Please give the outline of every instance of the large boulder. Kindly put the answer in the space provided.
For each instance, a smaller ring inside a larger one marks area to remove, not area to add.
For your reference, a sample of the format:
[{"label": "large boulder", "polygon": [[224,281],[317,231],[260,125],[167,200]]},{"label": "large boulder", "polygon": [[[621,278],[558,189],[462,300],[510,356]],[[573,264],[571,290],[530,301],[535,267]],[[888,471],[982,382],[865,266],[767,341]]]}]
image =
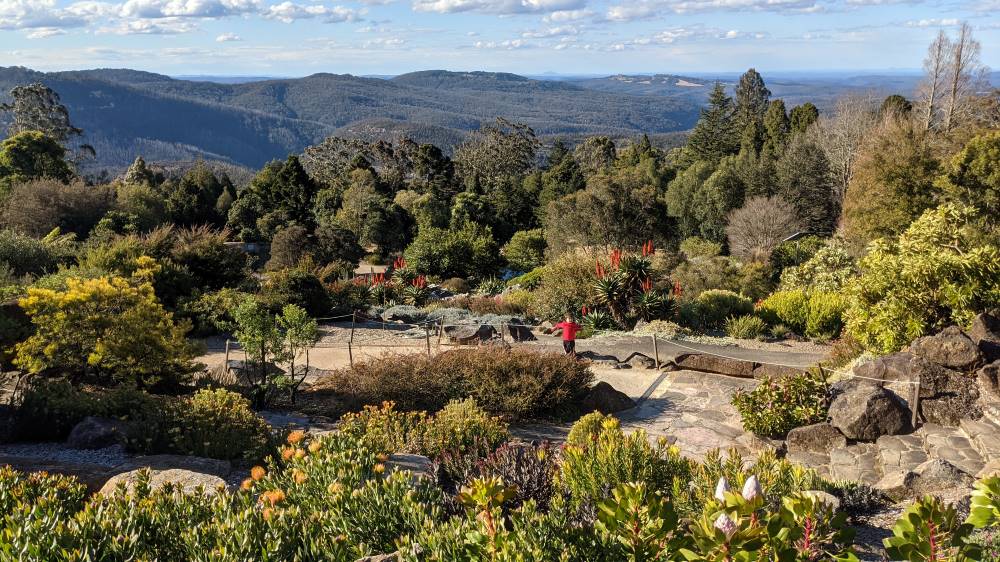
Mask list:
[{"label": "large boulder", "polygon": [[918,338],[910,345],[910,350],[913,354],[924,358],[931,362],[945,367],[964,370],[972,368],[981,361],[980,349],[973,340],[969,337],[957,326],[951,326],[934,335]]},{"label": "large boulder", "polygon": [[590,412],[597,410],[605,414],[610,414],[622,411],[636,406],[636,403],[626,394],[614,388],[607,382],[602,381],[592,387],[584,398],[580,401],[580,406],[583,411]]},{"label": "large boulder", "polygon": [[408,324],[417,324],[423,322],[427,317],[427,313],[420,309],[414,306],[404,305],[398,305],[389,308],[382,313],[381,318],[388,322],[400,322]]},{"label": "large boulder", "polygon": [[437,482],[437,474],[434,462],[429,458],[425,456],[413,454],[396,453],[390,456],[384,464],[388,472],[401,471],[409,471],[411,475],[411,479],[415,482],[421,479],[426,479],[432,482]]},{"label": "large boulder", "polygon": [[497,335],[497,331],[492,325],[486,324],[458,324],[456,325],[444,325],[444,333],[451,342],[462,344],[475,344],[490,341]]},{"label": "large boulder", "polygon": [[828,453],[834,449],[847,447],[847,439],[838,429],[827,423],[818,423],[793,429],[787,434],[786,445],[789,453],[800,453],[804,452],[819,453]]},{"label": "large boulder", "polygon": [[860,379],[850,379],[834,384],[832,389],[833,397],[829,409],[831,424],[842,432],[848,439],[864,441],[873,441],[880,436],[899,434],[909,429],[910,413],[895,394],[876,383]]},{"label": "large boulder", "polygon": [[780,365],[764,364],[757,364],[753,370],[753,378],[760,380],[771,380],[782,379],[790,377],[800,376],[807,371],[801,368]]},{"label": "large boulder", "polygon": [[634,352],[622,362],[633,368],[650,369],[655,369],[657,366],[655,359],[639,352]]},{"label": "large boulder", "polygon": [[111,472],[116,474],[135,471],[143,468],[147,468],[156,471],[163,471],[173,469],[178,469],[216,476],[220,478],[226,478],[231,472],[231,461],[194,456],[163,454],[134,457],[123,464],[115,467]]},{"label": "large boulder", "polygon": [[957,493],[963,496],[971,486],[973,478],[951,463],[940,459],[933,459],[924,462],[911,470],[894,471],[885,475],[874,487],[884,493],[891,499],[897,502],[918,497],[929,494],[937,495],[941,494],[951,497]]},{"label": "large boulder", "polygon": [[985,362],[990,363],[996,361],[1000,361],[1000,316],[994,314],[984,313],[976,316],[969,331],[970,338],[976,343]]},{"label": "large boulder", "polygon": [[853,368],[854,375],[868,379],[873,379],[889,383],[897,381],[910,381],[910,365],[913,355],[908,352],[900,352],[874,358],[859,364]]},{"label": "large boulder", "polygon": [[76,449],[100,449],[121,443],[124,439],[121,424],[118,420],[90,416],[85,418],[73,427],[66,442],[69,447]]},{"label": "large boulder", "polygon": [[922,399],[920,403],[920,413],[924,421],[950,427],[958,427],[961,419],[978,420],[983,416],[983,409],[975,397],[967,394],[959,395],[945,395],[927,399]]},{"label": "large boulder", "polygon": [[674,361],[675,365],[681,369],[687,369],[714,373],[743,378],[753,378],[755,364],[752,362],[726,358],[708,354],[698,353],[685,353],[677,356]]},{"label": "large boulder", "polygon": [[518,342],[533,341],[537,340],[530,327],[525,323],[517,319],[513,319],[516,320],[509,323],[503,323],[502,328],[504,333],[504,337],[508,337],[513,341]]},{"label": "large boulder", "polygon": [[185,494],[200,492],[207,495],[213,495],[226,488],[226,482],[218,476],[180,469],[171,469],[160,471],[151,470],[145,468],[113,475],[98,492],[105,495],[113,493],[120,483],[130,492],[133,491],[143,472],[148,471],[149,475],[149,485],[152,490],[160,489],[169,484],[176,486]]}]

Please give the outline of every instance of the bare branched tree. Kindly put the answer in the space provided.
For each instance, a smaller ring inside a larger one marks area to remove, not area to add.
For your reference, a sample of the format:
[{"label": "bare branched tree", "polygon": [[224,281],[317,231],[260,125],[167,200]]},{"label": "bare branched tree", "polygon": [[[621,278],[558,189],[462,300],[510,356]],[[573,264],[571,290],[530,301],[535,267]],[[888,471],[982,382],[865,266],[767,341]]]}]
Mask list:
[{"label": "bare branched tree", "polygon": [[800,225],[793,205],[780,197],[754,197],[749,199],[742,208],[732,211],[729,215],[726,230],[730,251],[733,256],[743,260],[764,262],[769,259],[774,249],[784,240],[799,231]]},{"label": "bare branched tree", "polygon": [[951,45],[948,60],[947,75],[948,87],[943,126],[946,131],[950,131],[958,121],[967,117],[979,89],[984,83],[986,69],[980,61],[981,45],[972,36],[971,26],[964,22],[960,26],[957,39]]},{"label": "bare branched tree", "polygon": [[918,94],[921,117],[923,121],[923,128],[928,131],[939,118],[941,98],[945,85],[949,54],[951,50],[951,43],[944,31],[940,30],[937,36],[928,49],[928,54],[924,61],[925,76],[919,87]]},{"label": "bare branched tree", "polygon": [[830,171],[834,178],[832,198],[836,208],[840,208],[847,187],[853,175],[854,165],[860,148],[869,134],[878,123],[878,98],[872,93],[845,96],[837,100],[833,114],[820,119],[817,126],[812,129],[816,142],[824,149],[830,164]]}]

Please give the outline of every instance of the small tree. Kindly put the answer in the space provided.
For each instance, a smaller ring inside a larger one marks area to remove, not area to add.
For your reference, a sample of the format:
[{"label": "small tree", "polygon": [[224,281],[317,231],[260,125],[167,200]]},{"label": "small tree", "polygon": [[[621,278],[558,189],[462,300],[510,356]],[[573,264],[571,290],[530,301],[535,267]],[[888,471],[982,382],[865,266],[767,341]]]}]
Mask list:
[{"label": "small tree", "polygon": [[[308,372],[308,355],[306,351],[306,361],[303,371],[297,371],[295,358],[318,339],[318,328],[315,320],[309,317],[305,310],[295,305],[286,305],[280,315],[273,315],[265,303],[253,296],[244,300],[233,313],[236,329],[234,334],[246,354],[246,361],[242,371],[250,388],[251,400],[256,409],[267,408],[281,391],[287,390],[294,402],[295,394]],[[281,372],[276,366],[283,363],[288,363],[288,372]]]}]

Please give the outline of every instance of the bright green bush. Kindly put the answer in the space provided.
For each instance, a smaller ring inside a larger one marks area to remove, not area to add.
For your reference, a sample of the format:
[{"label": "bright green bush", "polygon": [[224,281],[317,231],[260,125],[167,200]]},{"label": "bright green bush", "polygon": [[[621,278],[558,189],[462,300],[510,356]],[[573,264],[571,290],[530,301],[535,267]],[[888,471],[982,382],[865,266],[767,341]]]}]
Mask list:
[{"label": "bright green bush", "polygon": [[507,281],[507,286],[512,287],[517,286],[523,289],[530,290],[536,289],[540,285],[544,271],[544,265],[533,269],[521,275],[514,277]]},{"label": "bright green bush", "polygon": [[491,230],[468,222],[461,230],[452,230],[429,227],[420,228],[417,236],[406,249],[404,254],[410,267],[427,275],[444,278],[451,277],[480,277],[492,275],[499,270],[501,263],[500,253]]},{"label": "bright green bush", "polygon": [[749,299],[731,291],[713,289],[701,293],[693,301],[692,306],[686,314],[690,315],[688,320],[697,328],[706,329],[718,329],[724,327],[727,317],[751,315],[754,311],[753,302]]},{"label": "bright green bush", "polygon": [[800,264],[783,270],[781,274],[781,288],[785,290],[799,289],[803,290],[840,291],[859,273],[855,259],[849,255],[841,244],[831,243],[822,247],[808,260]]},{"label": "bright green bush", "polygon": [[583,416],[576,421],[572,426],[567,436],[566,443],[567,445],[579,447],[585,447],[596,441],[601,432],[605,422],[614,420],[613,416],[603,414],[598,411],[594,411]]},{"label": "bright green bush", "polygon": [[805,334],[809,313],[809,294],[802,290],[782,290],[774,293],[763,300],[757,307],[757,313],[770,325],[782,324],[798,334]]},{"label": "bright green bush", "polygon": [[1000,306],[1000,246],[981,241],[973,209],[945,205],[926,212],[895,240],[880,240],[872,243],[859,263],[861,274],[848,285],[849,306],[846,315],[846,331],[868,350],[877,353],[890,353],[899,350],[917,337],[936,332],[952,324],[968,326],[976,313]]},{"label": "bright green bush", "polygon": [[721,254],[722,248],[721,244],[704,239],[700,237],[695,236],[684,239],[679,246],[680,251],[686,255],[687,259],[704,258],[712,258]]},{"label": "bright green bush", "polygon": [[754,315],[745,315],[741,316],[735,316],[727,318],[725,322],[725,328],[726,334],[730,337],[738,339],[758,339],[763,335],[767,327],[765,322],[759,317]]},{"label": "bright green bush", "polygon": [[281,311],[286,305],[293,304],[299,306],[307,311],[312,317],[319,317],[327,315],[330,311],[332,305],[330,297],[322,282],[314,272],[299,268],[278,271],[270,274],[264,280],[261,286],[260,298],[265,305],[276,313]]},{"label": "bright green bush", "polygon": [[515,232],[509,242],[503,246],[502,253],[511,268],[519,272],[529,272],[544,264],[545,257],[546,242],[542,228]]},{"label": "bright green bush", "polygon": [[825,340],[830,340],[839,336],[843,326],[843,316],[847,306],[847,301],[840,293],[813,291],[809,298],[808,314],[806,324],[805,335],[810,338]]},{"label": "bright green bush", "polygon": [[529,312],[540,319],[558,319],[568,312],[577,313],[589,302],[593,285],[596,280],[595,269],[596,256],[583,253],[569,252],[563,254],[542,268],[540,284],[535,291],[534,308]]},{"label": "bright green bush", "polygon": [[506,283],[501,279],[494,277],[490,277],[482,280],[477,286],[475,291],[477,295],[492,297],[502,292],[506,288]]},{"label": "bright green bush", "polygon": [[477,406],[474,400],[453,400],[419,426],[409,445],[421,454],[435,458],[446,452],[463,452],[483,445],[491,452],[508,438],[507,426],[497,418],[490,416]]},{"label": "bright green bush", "polygon": [[182,317],[190,320],[192,324],[191,336],[204,337],[231,332],[234,328],[234,320],[231,312],[249,295],[235,289],[225,288],[218,291],[200,294],[181,302],[178,314]]},{"label": "bright green bush", "polygon": [[755,434],[771,437],[782,437],[794,428],[824,421],[827,417],[828,395],[828,386],[824,373],[818,369],[800,374],[790,375],[775,379],[765,379],[752,391],[737,391],[731,401],[741,415],[744,429]]}]

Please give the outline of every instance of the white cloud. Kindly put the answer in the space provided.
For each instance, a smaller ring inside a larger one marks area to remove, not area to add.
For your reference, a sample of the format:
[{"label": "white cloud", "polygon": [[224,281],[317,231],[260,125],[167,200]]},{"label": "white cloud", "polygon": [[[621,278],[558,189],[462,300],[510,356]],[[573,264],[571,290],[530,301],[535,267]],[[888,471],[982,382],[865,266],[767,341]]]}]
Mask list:
[{"label": "white cloud", "polygon": [[242,38],[238,35],[234,33],[225,33],[216,37],[216,42],[235,42],[242,41]]},{"label": "white cloud", "polygon": [[54,0],[0,0],[0,29],[24,29],[77,27],[85,25],[85,20],[58,8]]},{"label": "white cloud", "polygon": [[823,10],[818,0],[639,0],[609,7],[606,13],[606,18],[611,21],[622,22],[653,18],[666,13],[675,13],[680,14],[696,12],[723,11],[735,11],[739,12],[762,11],[797,13],[808,13]]},{"label": "white cloud", "polygon": [[561,11],[575,10],[585,8],[587,0],[413,0],[413,9],[417,11],[445,13],[468,12],[477,12],[499,14],[550,13]]},{"label": "white cloud", "polygon": [[406,43],[404,39],[393,37],[386,38],[378,38],[366,41],[362,44],[362,48],[369,49],[374,49],[393,48],[401,46]]},{"label": "white cloud", "polygon": [[945,18],[941,19],[937,18],[928,18],[930,19],[910,20],[903,24],[907,27],[919,28],[936,27],[947,27],[959,25],[960,21],[956,18]]},{"label": "white cloud", "polygon": [[642,46],[654,44],[672,44],[680,42],[706,40],[714,40],[723,39],[734,40],[738,39],[755,40],[767,38],[770,34],[763,32],[755,32],[736,30],[725,30],[697,25],[689,27],[676,27],[665,29],[651,36],[637,38],[626,43],[626,45]]},{"label": "white cloud", "polygon": [[65,30],[59,28],[43,27],[32,29],[29,33],[25,34],[28,39],[40,39],[66,34]]},{"label": "white cloud", "polygon": [[476,49],[490,49],[513,50],[532,47],[535,45],[521,39],[513,39],[515,40],[493,41],[479,41],[473,44]]},{"label": "white cloud", "polygon": [[146,18],[151,19],[173,17],[217,18],[251,13],[260,10],[260,0],[127,0],[121,7],[120,13],[123,17]]},{"label": "white cloud", "polygon": [[279,4],[270,6],[263,12],[265,17],[275,19],[287,23],[302,19],[320,19],[328,23],[333,23],[357,21],[360,17],[359,13],[352,9],[339,6],[328,7],[323,5],[305,5],[286,1]]},{"label": "white cloud", "polygon": [[543,21],[547,23],[553,23],[572,22],[588,18],[594,15],[593,11],[589,9],[577,9],[573,10],[561,10],[555,11],[544,17]]},{"label": "white cloud", "polygon": [[122,21],[115,25],[102,27],[97,30],[97,34],[132,35],[172,35],[186,33],[196,30],[197,26],[188,21],[183,21],[176,18],[141,19]]},{"label": "white cloud", "polygon": [[570,35],[578,35],[580,32],[579,28],[569,25],[565,26],[559,26],[538,30],[527,31],[522,33],[522,37],[527,38],[543,38],[560,37]]}]

